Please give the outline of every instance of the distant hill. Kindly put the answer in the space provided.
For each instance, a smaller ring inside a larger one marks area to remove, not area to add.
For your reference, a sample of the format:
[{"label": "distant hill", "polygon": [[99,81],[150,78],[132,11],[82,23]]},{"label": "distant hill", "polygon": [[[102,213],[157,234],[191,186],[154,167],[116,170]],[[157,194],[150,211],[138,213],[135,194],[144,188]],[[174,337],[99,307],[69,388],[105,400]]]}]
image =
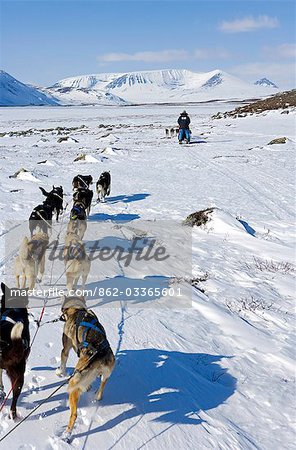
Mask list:
[{"label": "distant hill", "polygon": [[271,110],[283,109],[283,112],[289,113],[289,107],[296,108],[296,89],[292,90],[279,93],[274,95],[268,98],[256,101],[243,106],[241,106],[233,110],[224,113],[220,113],[220,112],[213,116],[213,118],[232,117],[243,117],[249,114],[260,113]]},{"label": "distant hill", "polygon": [[58,104],[56,100],[50,96],[31,86],[22,83],[4,71],[2,69],[0,72],[0,106],[25,106],[34,105],[38,106],[45,105],[54,105]]}]

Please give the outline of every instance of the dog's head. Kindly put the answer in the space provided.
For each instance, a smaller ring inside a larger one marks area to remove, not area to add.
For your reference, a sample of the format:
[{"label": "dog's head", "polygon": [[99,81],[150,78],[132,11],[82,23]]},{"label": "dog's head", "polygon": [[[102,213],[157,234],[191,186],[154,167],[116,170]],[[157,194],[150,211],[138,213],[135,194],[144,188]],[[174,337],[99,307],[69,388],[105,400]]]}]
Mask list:
[{"label": "dog's head", "polygon": [[90,175],[78,175],[73,178],[72,183],[73,188],[80,188],[78,187],[84,188],[88,188],[93,182],[93,177]]},{"label": "dog's head", "polygon": [[62,186],[56,186],[56,188],[53,184],[53,189],[49,192],[47,192],[44,188],[40,187],[39,188],[44,196],[46,197],[46,199],[43,203],[48,204],[50,205],[54,208],[62,209],[63,207],[63,190]]},{"label": "dog's head", "polygon": [[86,305],[85,298],[82,296],[64,296],[64,299],[61,308],[62,314],[67,321],[68,316],[71,315],[71,311],[82,310],[86,309]]},{"label": "dog's head", "polygon": [[110,178],[110,171],[104,171],[106,172],[102,172],[100,176],[99,180],[105,180],[103,179],[109,180]]},{"label": "dog's head", "polygon": [[24,309],[28,307],[29,300],[28,299],[28,289],[13,288],[9,288],[4,282],[1,282],[2,297],[1,298],[1,314],[4,310],[12,308],[17,309]]},{"label": "dog's head", "polygon": [[44,254],[46,250],[47,246],[49,242],[48,234],[41,232],[34,234],[32,239],[28,242],[28,250],[29,254],[33,259],[35,261],[40,261]]}]

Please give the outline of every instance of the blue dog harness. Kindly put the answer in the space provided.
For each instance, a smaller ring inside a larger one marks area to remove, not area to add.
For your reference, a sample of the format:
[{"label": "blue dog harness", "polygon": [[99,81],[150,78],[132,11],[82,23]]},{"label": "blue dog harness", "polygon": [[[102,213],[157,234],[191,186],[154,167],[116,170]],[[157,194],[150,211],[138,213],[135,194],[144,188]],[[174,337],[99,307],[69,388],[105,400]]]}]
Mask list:
[{"label": "blue dog harness", "polygon": [[5,321],[10,323],[14,325],[18,322],[20,322],[24,323],[25,322],[21,319],[15,320],[10,317],[9,316],[10,311],[14,311],[15,312],[19,311],[20,308],[10,308],[3,311],[5,312],[0,316],[0,321]]},{"label": "blue dog harness", "polygon": [[8,316],[7,315],[3,315],[0,319],[0,321],[5,321],[9,322],[14,325],[17,323],[17,322]]},{"label": "blue dog harness", "polygon": [[85,220],[86,217],[85,210],[82,206],[76,206],[78,205],[74,206],[73,207],[70,214],[70,220],[77,220],[75,219]]},{"label": "blue dog harness", "polygon": [[[76,321],[76,331],[77,349],[78,347],[77,354],[79,358],[82,349],[86,348],[92,357],[92,358],[99,355],[102,356],[105,354],[110,347],[108,340],[106,338],[106,334],[104,329],[102,325],[98,321],[98,320],[92,311],[87,311],[83,310],[78,313]],[[91,343],[87,341],[87,335],[90,330],[93,330],[102,335],[103,339],[98,346],[94,347]],[[82,338],[81,342],[79,341],[78,334],[79,327],[83,327],[85,328],[82,334]]]}]

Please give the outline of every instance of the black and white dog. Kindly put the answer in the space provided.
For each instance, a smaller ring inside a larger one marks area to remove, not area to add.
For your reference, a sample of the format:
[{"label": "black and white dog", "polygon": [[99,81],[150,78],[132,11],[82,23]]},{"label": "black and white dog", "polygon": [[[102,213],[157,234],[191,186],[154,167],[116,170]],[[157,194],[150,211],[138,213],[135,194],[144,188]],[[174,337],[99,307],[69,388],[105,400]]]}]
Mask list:
[{"label": "black and white dog", "polygon": [[46,198],[45,202],[53,206],[53,210],[56,214],[56,221],[58,221],[59,217],[60,214],[63,209],[63,190],[62,186],[56,187],[53,184],[53,189],[49,192],[45,191],[45,189],[41,187],[40,188],[41,191]]},{"label": "black and white dog", "polygon": [[49,231],[52,226],[52,222],[53,208],[51,204],[44,203],[39,205],[35,207],[30,215],[29,220],[29,227],[32,238],[37,232],[42,232],[47,235],[49,235]]},{"label": "black and white dog", "polygon": [[1,327],[0,346],[0,400],[5,398],[5,394],[2,379],[2,371],[5,370],[11,382],[13,397],[10,409],[10,414],[12,419],[17,419],[17,414],[16,405],[24,383],[24,375],[26,367],[26,361],[30,352],[30,343],[29,324],[27,307],[28,305],[28,296],[22,296],[18,299],[11,295],[11,290],[3,283],[1,283],[2,292],[0,318]]},{"label": "black and white dog", "polygon": [[100,175],[99,179],[96,184],[96,189],[98,197],[97,200],[98,202],[102,201],[105,202],[105,197],[110,195],[111,185],[111,177],[110,172],[104,172]]},{"label": "black and white dog", "polygon": [[73,190],[76,190],[80,188],[88,189],[91,183],[92,185],[93,181],[93,177],[90,175],[78,175],[73,178],[72,183]]},{"label": "black and white dog", "polygon": [[32,212],[29,218],[29,228],[32,237],[36,231],[36,230],[41,231],[47,234],[52,225],[52,218],[54,211],[56,214],[56,219],[58,222],[59,215],[63,208],[63,188],[53,186],[52,191],[48,192],[44,189],[40,187],[41,192],[46,196],[46,200],[41,204],[35,207]]}]

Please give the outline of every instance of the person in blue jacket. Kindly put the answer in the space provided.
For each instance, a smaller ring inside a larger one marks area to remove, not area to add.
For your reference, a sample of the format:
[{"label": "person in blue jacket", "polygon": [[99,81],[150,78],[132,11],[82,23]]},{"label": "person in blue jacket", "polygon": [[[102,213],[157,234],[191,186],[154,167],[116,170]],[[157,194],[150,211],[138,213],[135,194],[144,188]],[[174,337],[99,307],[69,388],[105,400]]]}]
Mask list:
[{"label": "person in blue jacket", "polygon": [[186,111],[184,110],[180,115],[179,120],[178,118],[179,132],[178,138],[180,145],[185,138],[186,142],[186,143],[190,143],[190,131],[189,127],[190,123],[190,119]]}]

